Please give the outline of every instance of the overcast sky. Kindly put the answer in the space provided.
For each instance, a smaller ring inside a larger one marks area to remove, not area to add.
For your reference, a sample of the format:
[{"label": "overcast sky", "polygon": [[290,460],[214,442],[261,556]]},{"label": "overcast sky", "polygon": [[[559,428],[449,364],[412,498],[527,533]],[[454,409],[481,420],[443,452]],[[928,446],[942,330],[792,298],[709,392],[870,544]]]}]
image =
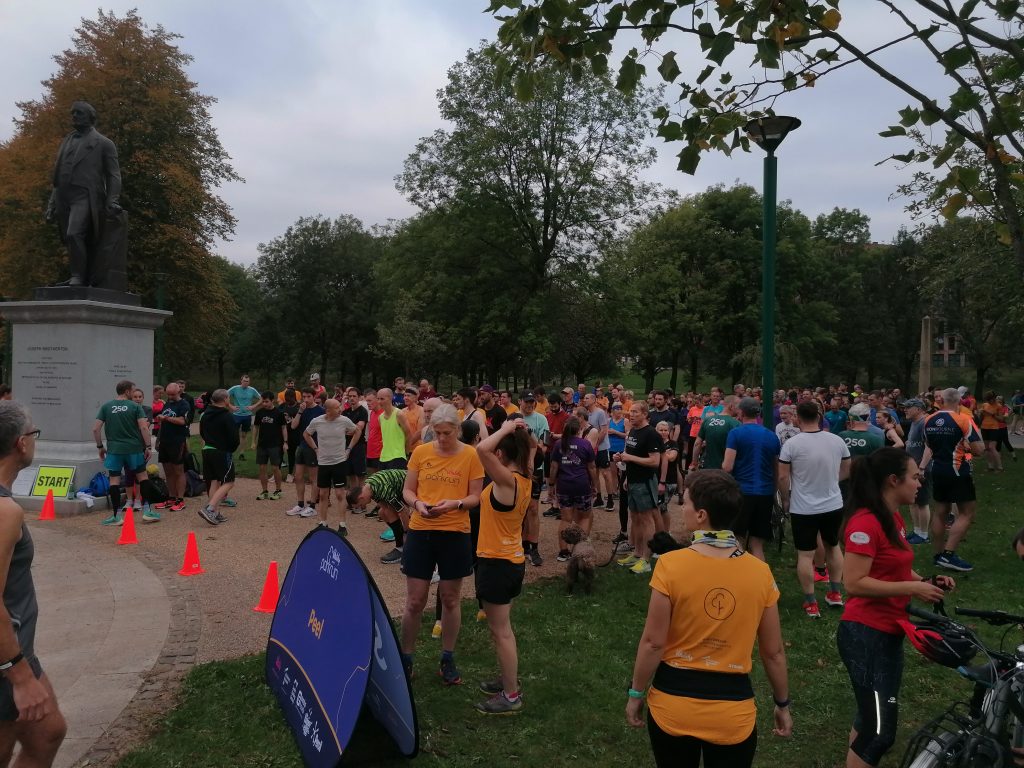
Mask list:
[{"label": "overcast sky", "polygon": [[[278,235],[301,215],[352,213],[368,225],[411,215],[415,209],[396,191],[393,180],[417,139],[441,127],[435,92],[445,84],[447,68],[497,29],[497,22],[483,11],[487,0],[149,0],[144,3],[116,1],[103,6],[120,14],[137,5],[144,20],[182,35],[181,47],[196,58],[189,71],[202,93],[218,98],[211,117],[223,144],[246,183],[226,185],[219,191],[239,219],[234,240],[219,244],[219,252],[236,262],[249,263],[256,259],[257,245]],[[898,120],[895,112],[910,101],[856,63],[827,77],[813,89],[787,95],[776,111],[801,117],[803,125],[779,150],[779,194],[812,218],[835,207],[858,208],[871,217],[873,239],[888,242],[908,219],[902,201],[889,198],[910,171],[876,161],[907,148],[900,139],[882,139],[876,134]],[[0,0],[0,141],[11,136],[17,101],[39,98],[42,81],[55,71],[52,55],[66,48],[82,16],[94,17],[96,3],[51,0],[41,3]],[[693,177],[675,171],[675,156],[682,146],[656,143],[660,158],[648,177],[688,195],[718,183],[748,182],[761,190],[762,154],[707,155]],[[867,47],[895,28],[894,21],[868,0],[844,0],[844,31]],[[938,97],[949,90],[917,59],[915,49],[904,47],[891,52],[888,61]],[[698,53],[677,57],[685,72],[698,72],[705,64]]]}]

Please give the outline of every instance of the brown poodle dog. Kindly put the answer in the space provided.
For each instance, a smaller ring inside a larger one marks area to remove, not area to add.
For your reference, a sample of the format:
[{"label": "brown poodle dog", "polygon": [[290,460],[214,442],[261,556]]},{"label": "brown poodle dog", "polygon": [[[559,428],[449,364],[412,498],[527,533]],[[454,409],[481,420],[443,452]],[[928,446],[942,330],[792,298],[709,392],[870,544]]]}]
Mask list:
[{"label": "brown poodle dog", "polygon": [[572,553],[567,565],[566,576],[567,593],[571,595],[577,582],[581,584],[586,594],[591,594],[595,573],[595,568],[597,559],[595,550],[586,533],[579,525],[573,523],[566,528],[562,535],[562,539],[572,547]]}]

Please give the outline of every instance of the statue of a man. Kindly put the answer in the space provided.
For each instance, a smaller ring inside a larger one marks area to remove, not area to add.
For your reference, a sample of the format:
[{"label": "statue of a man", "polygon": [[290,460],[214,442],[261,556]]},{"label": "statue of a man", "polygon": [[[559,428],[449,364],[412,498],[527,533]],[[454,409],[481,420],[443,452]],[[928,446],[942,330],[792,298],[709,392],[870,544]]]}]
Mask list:
[{"label": "statue of a man", "polygon": [[58,221],[61,239],[69,251],[71,278],[64,285],[79,286],[83,285],[104,286],[110,265],[110,253],[124,250],[124,215],[120,206],[121,178],[116,147],[112,141],[95,130],[97,114],[91,104],[77,100],[71,107],[71,119],[74,130],[62,140],[52,175],[53,190],[46,211],[46,221]]}]

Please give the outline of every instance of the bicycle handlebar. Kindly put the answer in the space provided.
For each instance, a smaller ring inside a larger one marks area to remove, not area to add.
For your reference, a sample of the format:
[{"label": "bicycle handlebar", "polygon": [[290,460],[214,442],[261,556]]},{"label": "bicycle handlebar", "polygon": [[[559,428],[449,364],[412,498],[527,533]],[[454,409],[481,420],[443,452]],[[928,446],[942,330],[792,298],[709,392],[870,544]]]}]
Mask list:
[{"label": "bicycle handlebar", "polygon": [[971,617],[980,619],[994,626],[1003,626],[1013,624],[1024,624],[1024,616],[1019,616],[1007,613],[1001,610],[983,610],[957,607],[954,612],[959,616]]},{"label": "bicycle handlebar", "polygon": [[907,612],[911,615],[930,622],[941,624],[947,624],[952,621],[949,617],[932,612],[919,607],[912,603],[907,606]]}]

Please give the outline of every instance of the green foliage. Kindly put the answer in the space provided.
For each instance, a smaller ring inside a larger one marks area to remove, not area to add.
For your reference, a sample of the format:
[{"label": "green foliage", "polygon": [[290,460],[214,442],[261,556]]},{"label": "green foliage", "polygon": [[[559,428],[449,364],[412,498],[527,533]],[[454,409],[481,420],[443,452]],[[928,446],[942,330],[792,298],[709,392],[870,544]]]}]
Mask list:
[{"label": "green foliage", "polygon": [[[949,219],[965,206],[977,205],[993,211],[1003,240],[1013,246],[1018,271],[1024,274],[1024,226],[1012,176],[1024,172],[1024,140],[1020,76],[1024,68],[1024,49],[1019,45],[1024,26],[1019,2],[967,2],[942,4],[924,0],[901,3],[873,0],[873,5],[889,13],[892,28],[881,31],[873,28],[845,30],[836,0],[797,0],[790,2],[754,2],[750,0],[720,0],[716,3],[582,0],[532,0],[528,2],[492,4],[489,12],[512,6],[513,12],[499,15],[498,42],[493,51],[500,72],[519,77],[540,67],[572,68],[588,60],[596,71],[607,71],[612,43],[622,30],[639,30],[648,48],[628,50],[621,59],[616,87],[629,94],[643,81],[646,57],[660,57],[660,77],[679,88],[654,112],[660,121],[658,136],[686,144],[679,153],[679,170],[694,174],[704,152],[749,149],[749,139],[740,132],[748,120],[773,114],[778,97],[788,92],[812,87],[833,71],[854,61],[862,64],[913,99],[913,104],[900,111],[900,123],[881,132],[882,137],[904,137],[919,124],[926,126],[941,122],[949,130],[944,141],[934,148],[891,156],[899,162],[946,164],[964,142],[972,146],[989,170],[989,186],[963,175],[954,182],[936,180],[934,208]],[[923,92],[917,81],[892,69],[883,54],[895,44],[922,46],[924,55],[945,78],[948,94]],[[709,64],[688,70],[676,63],[682,43],[693,37]],[[944,51],[937,47],[940,39],[956,41]],[[671,111],[678,103],[686,111],[679,117]],[[811,42],[826,44],[812,50]],[[747,75],[751,68],[764,74]]]},{"label": "green foliage", "polygon": [[199,363],[205,350],[194,339],[225,336],[228,319],[221,307],[231,307],[231,300],[210,264],[213,241],[230,236],[236,223],[228,206],[214,193],[219,184],[239,180],[212,124],[209,109],[215,100],[200,93],[186,71],[193,58],[176,47],[178,36],[159,26],[149,28],[134,10],[122,17],[100,11],[95,19],[84,19],[72,39],[72,47],[54,57],[58,71],[43,83],[44,93],[38,100],[21,103],[14,137],[0,145],[0,270],[4,275],[2,294],[26,298],[31,288],[63,279],[67,260],[54,227],[43,222],[41,215],[49,193],[52,164],[62,137],[70,131],[69,106],[76,99],[86,99],[99,111],[98,129],[117,145],[123,180],[122,204],[129,214],[129,286],[154,306],[157,273],[166,273],[167,307],[176,313],[166,327],[169,368],[180,369]]}]

